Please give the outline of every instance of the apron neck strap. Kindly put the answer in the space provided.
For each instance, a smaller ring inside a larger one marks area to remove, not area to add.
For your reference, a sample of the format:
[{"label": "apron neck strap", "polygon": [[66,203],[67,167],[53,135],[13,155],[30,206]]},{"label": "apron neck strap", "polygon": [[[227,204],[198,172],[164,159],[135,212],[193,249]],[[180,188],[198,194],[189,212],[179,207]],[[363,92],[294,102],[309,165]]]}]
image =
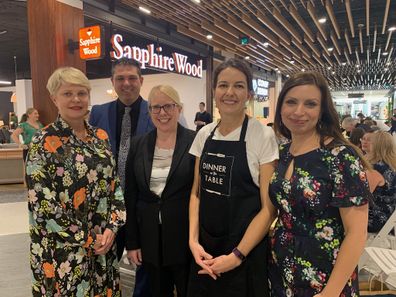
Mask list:
[{"label": "apron neck strap", "polygon": [[[241,130],[239,142],[244,141],[246,134],[248,123],[248,119],[249,119],[247,115],[245,113],[245,115]],[[208,139],[212,139],[216,130],[218,127],[221,121],[220,121],[212,131],[209,136]]]}]

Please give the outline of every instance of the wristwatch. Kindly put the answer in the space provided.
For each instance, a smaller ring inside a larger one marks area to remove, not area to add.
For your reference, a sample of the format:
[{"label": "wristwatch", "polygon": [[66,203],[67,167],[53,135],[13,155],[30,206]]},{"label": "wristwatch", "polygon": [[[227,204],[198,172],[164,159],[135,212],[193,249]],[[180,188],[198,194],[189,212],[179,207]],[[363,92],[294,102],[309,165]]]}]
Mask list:
[{"label": "wristwatch", "polygon": [[242,261],[242,262],[246,260],[246,256],[242,254],[242,253],[236,246],[232,251],[232,253]]}]

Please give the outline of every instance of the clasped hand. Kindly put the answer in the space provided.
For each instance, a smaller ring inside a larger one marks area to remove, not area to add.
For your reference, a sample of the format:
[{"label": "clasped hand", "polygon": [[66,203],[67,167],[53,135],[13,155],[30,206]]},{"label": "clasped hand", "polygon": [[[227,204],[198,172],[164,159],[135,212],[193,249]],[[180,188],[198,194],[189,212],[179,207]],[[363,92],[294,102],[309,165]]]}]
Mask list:
[{"label": "clasped hand", "polygon": [[104,233],[102,234],[96,234],[96,240],[94,246],[95,254],[98,255],[105,255],[111,248],[112,247],[115,236],[115,234],[109,229],[105,229]]},{"label": "clasped hand", "polygon": [[193,243],[190,243],[190,248],[196,262],[202,269],[198,271],[198,274],[207,274],[216,280],[217,278],[221,276],[221,273],[224,273],[236,268],[240,265],[242,261],[236,257],[233,253],[226,255],[222,255],[214,258],[204,250],[204,248],[197,242]]}]

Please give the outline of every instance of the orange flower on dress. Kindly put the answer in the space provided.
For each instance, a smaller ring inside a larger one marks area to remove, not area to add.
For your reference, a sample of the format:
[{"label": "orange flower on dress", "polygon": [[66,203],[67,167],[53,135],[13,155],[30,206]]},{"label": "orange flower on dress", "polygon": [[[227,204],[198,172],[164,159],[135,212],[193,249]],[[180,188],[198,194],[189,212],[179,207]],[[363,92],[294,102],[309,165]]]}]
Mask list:
[{"label": "orange flower on dress", "polygon": [[49,152],[54,153],[61,145],[62,147],[62,143],[59,137],[57,136],[49,136],[45,138],[44,149]]},{"label": "orange flower on dress", "polygon": [[96,133],[96,135],[99,139],[103,140],[107,140],[108,138],[108,136],[106,132],[102,129],[98,129]]},{"label": "orange flower on dress", "polygon": [[83,203],[86,197],[85,188],[81,188],[81,189],[75,192],[73,196],[73,204],[75,208],[76,209]]},{"label": "orange flower on dress", "polygon": [[113,179],[111,182],[111,191],[114,192],[115,186],[115,182]]},{"label": "orange flower on dress", "polygon": [[112,290],[113,289],[109,288],[107,290],[107,297],[112,297]]},{"label": "orange flower on dress", "polygon": [[55,270],[53,264],[51,264],[47,262],[46,261],[43,265],[43,269],[46,277],[49,278],[54,278],[55,276]]},{"label": "orange flower on dress", "polygon": [[88,248],[93,241],[93,237],[90,235],[89,234],[87,241],[86,242],[83,246],[84,248]]}]

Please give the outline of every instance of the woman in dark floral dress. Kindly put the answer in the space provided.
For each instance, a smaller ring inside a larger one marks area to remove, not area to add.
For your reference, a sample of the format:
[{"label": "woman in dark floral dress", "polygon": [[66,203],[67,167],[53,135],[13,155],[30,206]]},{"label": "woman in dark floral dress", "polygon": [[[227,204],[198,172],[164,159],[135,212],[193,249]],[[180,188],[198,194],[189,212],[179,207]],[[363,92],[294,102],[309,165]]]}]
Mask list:
[{"label": "woman in dark floral dress", "polygon": [[107,134],[102,130],[91,127],[84,119],[88,109],[90,87],[88,79],[82,72],[74,68],[67,67],[56,70],[49,79],[47,86],[52,99],[59,111],[59,115],[55,122],[47,126],[34,137],[27,158],[26,171],[28,184],[31,249],[30,259],[32,272],[32,288],[33,296],[103,297],[120,296],[118,264],[114,242],[114,237],[119,227],[124,224],[126,216],[122,193],[118,179],[115,175],[115,163],[109,144]]},{"label": "woman in dark floral dress", "polygon": [[373,193],[374,200],[369,209],[368,232],[379,232],[384,225],[395,210],[396,206],[396,145],[392,136],[387,132],[379,131],[374,134],[370,147],[370,151],[366,156],[367,160],[373,165],[374,169],[378,171],[382,176],[382,180],[376,188]]},{"label": "woman in dark floral dress", "polygon": [[270,185],[270,196],[272,203],[278,211],[278,219],[271,240],[271,252],[269,274],[272,296],[277,297],[289,296],[312,297],[359,296],[356,266],[365,243],[366,237],[369,191],[364,170],[364,162],[355,148],[343,138],[338,123],[338,118],[332,102],[327,83],[320,74],[304,72],[294,75],[285,84],[279,96],[275,118],[275,131],[292,141],[280,147],[280,159]]}]

